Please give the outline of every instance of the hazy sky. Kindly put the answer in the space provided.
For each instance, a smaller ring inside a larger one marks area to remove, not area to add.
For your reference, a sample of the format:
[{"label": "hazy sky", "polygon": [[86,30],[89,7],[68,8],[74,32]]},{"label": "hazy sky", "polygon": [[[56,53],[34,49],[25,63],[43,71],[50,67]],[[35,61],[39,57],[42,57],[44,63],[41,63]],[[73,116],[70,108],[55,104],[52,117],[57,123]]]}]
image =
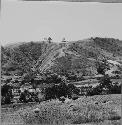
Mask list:
[{"label": "hazy sky", "polygon": [[9,0],[3,0],[2,3],[1,19],[0,26],[0,40],[2,45],[15,42],[22,42],[37,41],[41,40],[45,37],[47,37],[51,36],[54,42],[60,42],[64,36],[67,40],[80,40],[86,38],[98,36],[103,37],[110,37],[117,38],[122,40],[122,3],[115,4],[109,3],[91,3],[59,2],[28,2]]}]

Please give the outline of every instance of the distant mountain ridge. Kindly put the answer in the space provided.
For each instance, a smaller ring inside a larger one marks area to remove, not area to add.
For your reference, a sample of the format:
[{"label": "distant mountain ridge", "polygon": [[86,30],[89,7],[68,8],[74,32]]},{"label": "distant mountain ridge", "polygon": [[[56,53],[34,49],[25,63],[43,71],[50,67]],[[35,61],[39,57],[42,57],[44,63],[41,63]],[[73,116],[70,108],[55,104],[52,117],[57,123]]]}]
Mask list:
[{"label": "distant mountain ridge", "polygon": [[99,59],[106,58],[106,59],[120,61],[118,62],[122,63],[122,41],[118,40],[119,39],[108,38],[104,38],[94,37],[96,38],[91,38],[83,40],[68,42],[53,43],[53,42],[49,43],[44,41],[23,43],[14,45],[10,45],[6,47],[1,46],[1,55],[2,73],[4,76],[7,72],[8,73],[12,75],[16,72],[22,75],[25,73],[32,73],[30,72],[38,73],[42,73],[48,70],[50,70],[59,74],[61,74],[67,72],[80,72],[84,74],[85,75],[91,75],[96,73],[95,61]]}]

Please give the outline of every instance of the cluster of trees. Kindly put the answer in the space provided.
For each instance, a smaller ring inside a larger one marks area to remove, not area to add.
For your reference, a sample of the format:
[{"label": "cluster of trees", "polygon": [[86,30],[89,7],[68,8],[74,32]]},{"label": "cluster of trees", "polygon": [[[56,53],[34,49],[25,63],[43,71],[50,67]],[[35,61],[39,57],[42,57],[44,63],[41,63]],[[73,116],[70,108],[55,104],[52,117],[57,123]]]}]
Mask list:
[{"label": "cluster of trees", "polygon": [[39,101],[38,97],[38,93],[30,92],[27,90],[26,90],[20,94],[20,99],[19,97],[20,102],[25,102],[23,103],[32,102],[38,102]]},{"label": "cluster of trees", "polygon": [[106,75],[105,74],[105,72],[110,69],[109,65],[106,59],[101,59],[103,60],[97,60],[96,62],[96,66],[98,74]]},{"label": "cluster of trees", "polygon": [[[57,82],[54,78],[53,80],[54,77],[52,77],[51,82],[54,83],[52,86],[44,88],[43,92],[45,101],[46,100],[49,100],[58,98],[60,100],[61,97],[67,98],[65,97],[72,98],[78,98],[78,95],[85,95],[89,96],[105,94],[121,94],[121,84],[117,83],[118,82],[112,83],[109,76],[107,75],[104,76],[104,77],[99,80],[100,84],[95,87],[90,86],[86,87],[77,88],[74,84],[69,83],[69,84],[66,83],[64,79],[59,79],[61,80]],[[6,84],[2,86],[1,89],[2,101],[1,99],[2,104],[8,104],[12,103],[13,96],[12,93],[12,86]],[[39,101],[38,97],[38,93],[30,93],[26,90],[20,94],[20,101],[23,102],[29,102],[34,101],[38,102]],[[56,75],[55,78],[57,78]],[[46,81],[49,82],[49,81],[50,80]],[[33,79],[32,81],[34,82]]]},{"label": "cluster of trees", "polygon": [[71,84],[67,84],[67,81],[65,76],[60,76],[54,73],[47,73],[46,78],[44,82],[47,84],[50,84],[48,83],[52,84],[52,86],[45,88],[44,91],[45,99],[47,100],[51,99],[55,99],[58,98],[58,99],[63,96],[64,97],[72,98],[73,93],[74,94],[78,95],[80,91],[75,85]]},{"label": "cluster of trees", "polygon": [[45,91],[45,98],[46,100],[53,99],[57,99],[55,98],[61,99],[59,98],[63,97],[73,98],[74,95],[78,97],[79,93],[80,93],[80,89],[79,89],[75,86],[72,84],[68,84],[61,82],[63,83],[58,84],[60,85],[55,85],[52,87],[46,88]]},{"label": "cluster of trees", "polygon": [[120,84],[117,82],[112,82],[110,77],[108,76],[110,75],[103,74],[105,75],[101,78],[100,78],[99,82],[100,84],[95,87],[90,86],[86,87],[83,88],[83,87],[79,89],[80,88],[78,88],[73,84],[67,84],[67,83],[62,81],[62,80],[57,82],[60,84],[54,84],[54,86],[50,87],[45,89],[45,98],[47,99],[60,98],[62,96],[70,98],[74,97],[72,96],[75,95],[84,95],[85,92],[85,95],[91,96],[94,95],[109,94],[121,94],[121,84]]},{"label": "cluster of trees", "polygon": [[83,90],[87,91],[86,92],[86,95],[91,96],[95,95],[108,94],[121,94],[121,84],[117,83],[119,82],[112,83],[112,82],[109,76],[107,75],[106,75],[102,78],[101,78],[99,82],[101,83],[95,87],[90,86],[86,87],[85,86],[85,90],[82,86],[81,90],[82,94],[84,91]]},{"label": "cluster of trees", "polygon": [[120,84],[117,82],[113,83],[111,80],[111,79],[108,74],[105,74],[106,71],[110,69],[109,64],[106,59],[101,60],[103,61],[98,61],[96,62],[97,70],[98,74],[102,74],[103,76],[103,77],[99,79],[99,83],[101,83],[99,85],[93,88],[92,89],[89,93],[90,95],[101,94],[121,94],[121,84]]},{"label": "cluster of trees", "polygon": [[[42,87],[42,94],[44,95],[44,99],[47,100],[54,99],[58,98],[59,100],[62,96],[65,97],[72,98],[74,94],[77,95],[78,95],[80,91],[77,87],[72,84],[67,84],[65,77],[61,76],[58,75],[54,73],[49,73],[49,72],[44,74],[45,77],[41,77],[43,78],[40,80],[36,80],[32,78],[30,81],[24,81],[24,79],[21,83],[22,86],[25,82],[30,82],[31,86],[32,84],[33,89],[35,89],[36,91],[37,85],[44,83],[48,86],[43,87],[45,88]],[[4,86],[3,84],[1,91],[2,95],[2,104],[8,104],[12,103],[13,98],[13,94],[12,91],[13,87],[9,85],[8,84],[7,82]],[[19,92],[20,97],[19,98],[20,102],[24,102],[25,103],[34,101],[38,102],[39,100],[38,96],[38,92],[32,93],[27,90],[23,91],[25,92]]]}]

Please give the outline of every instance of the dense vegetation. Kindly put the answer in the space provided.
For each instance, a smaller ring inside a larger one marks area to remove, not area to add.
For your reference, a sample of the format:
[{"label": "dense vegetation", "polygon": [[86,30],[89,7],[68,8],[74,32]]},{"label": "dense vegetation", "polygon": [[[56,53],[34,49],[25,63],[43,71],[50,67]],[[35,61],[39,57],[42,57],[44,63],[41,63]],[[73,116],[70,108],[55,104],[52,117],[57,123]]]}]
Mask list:
[{"label": "dense vegetation", "polygon": [[[102,78],[101,78],[99,82],[100,84],[95,87],[89,86],[88,88],[87,86],[85,90],[88,92],[85,94],[89,96],[98,95],[113,94],[121,94],[121,84],[117,83],[119,82],[112,83],[112,82],[109,76],[107,75],[106,75]],[[83,88],[80,89],[83,90]]]},{"label": "dense vegetation", "polygon": [[[100,78],[99,83],[100,84],[94,87],[90,86],[89,86],[78,88],[73,84],[67,82],[66,78],[60,76],[56,74],[48,74],[45,80],[42,76],[42,79],[37,81],[33,79],[30,80],[32,81],[27,81],[32,85],[33,89],[36,89],[37,85],[43,84],[44,83],[49,86],[45,87],[47,86],[40,88],[42,89],[43,99],[39,100],[38,95],[40,93],[36,92],[31,93],[27,90],[23,91],[25,92],[20,92],[20,96],[19,98],[20,102],[31,102],[35,101],[38,102],[46,100],[58,99],[62,101],[61,99],[62,97],[65,98],[73,99],[74,100],[78,98],[78,96],[84,95],[87,96],[99,95],[110,94],[121,94],[121,84],[120,84],[117,82],[112,82],[110,77],[108,75],[104,75],[104,76]],[[12,91],[13,87],[9,85],[5,84],[6,85],[3,85],[1,89],[2,98],[2,104],[9,104],[12,102],[13,98]],[[24,84],[25,80],[24,82],[23,80],[21,84]],[[65,102],[65,99],[64,100]]]}]

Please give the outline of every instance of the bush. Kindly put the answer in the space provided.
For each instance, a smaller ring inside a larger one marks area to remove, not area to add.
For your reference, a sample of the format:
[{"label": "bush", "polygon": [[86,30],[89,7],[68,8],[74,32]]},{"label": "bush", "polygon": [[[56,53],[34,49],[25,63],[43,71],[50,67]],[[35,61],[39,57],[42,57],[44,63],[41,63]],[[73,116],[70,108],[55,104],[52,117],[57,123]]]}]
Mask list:
[{"label": "bush", "polygon": [[94,95],[109,94],[121,94],[121,84],[120,84],[116,82],[117,83],[112,83],[109,76],[103,76],[105,77],[101,78],[99,82],[101,83],[95,87],[91,88],[93,87],[90,88],[89,86],[87,89],[87,95],[91,96]]},{"label": "bush", "polygon": [[112,84],[111,88],[109,88],[109,93],[112,94],[121,94],[121,84],[120,84],[117,82],[116,82]]},{"label": "bush", "polygon": [[20,94],[20,98],[19,99],[20,101],[25,103],[29,102],[30,98],[30,94],[28,90],[26,90]]},{"label": "bush", "polygon": [[[49,100],[58,98],[58,99],[63,96],[63,97],[67,98],[65,97],[72,98],[73,95],[79,95],[80,89],[79,89],[75,86],[73,84],[69,84],[67,85],[66,83],[62,82],[63,83],[59,83],[57,86],[57,84],[52,86],[53,87],[50,87],[46,88],[44,93],[45,95],[45,100]],[[75,97],[78,98],[78,96]]]},{"label": "bush", "polygon": [[57,74],[49,72],[47,72],[44,74],[46,78],[45,81],[43,78],[43,82],[48,83],[46,84],[53,83],[58,84],[62,82],[63,81],[63,77],[61,77]]},{"label": "bush", "polygon": [[101,60],[103,61],[97,61],[96,64],[98,74],[106,75],[105,74],[106,70],[110,69],[109,64],[108,64],[106,59]]},{"label": "bush", "polygon": [[67,87],[65,83],[61,83],[58,85],[54,85],[51,87],[45,88],[45,93],[44,91],[45,96],[45,100],[49,100],[59,98],[62,96],[66,97],[67,95]]}]

